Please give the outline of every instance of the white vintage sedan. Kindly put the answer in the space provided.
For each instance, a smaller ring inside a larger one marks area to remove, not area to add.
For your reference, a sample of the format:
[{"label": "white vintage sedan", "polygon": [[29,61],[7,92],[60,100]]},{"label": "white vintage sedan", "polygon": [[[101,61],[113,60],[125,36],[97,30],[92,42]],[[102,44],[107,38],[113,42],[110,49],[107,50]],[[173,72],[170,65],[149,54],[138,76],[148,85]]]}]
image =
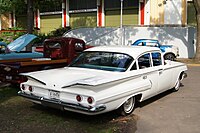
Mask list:
[{"label": "white vintage sedan", "polygon": [[47,106],[90,115],[94,115],[114,110],[117,110],[122,115],[129,115],[134,109],[136,102],[140,102],[165,91],[170,89],[179,90],[181,80],[186,76],[187,66],[182,63],[171,61],[164,61],[161,51],[157,48],[153,47],[131,46],[101,46],[99,47],[94,47],[86,50],[67,67],[61,68],[28,73],[24,73],[23,75],[27,76],[28,80],[20,85],[21,89],[18,94],[30,100],[35,103],[41,104]]}]

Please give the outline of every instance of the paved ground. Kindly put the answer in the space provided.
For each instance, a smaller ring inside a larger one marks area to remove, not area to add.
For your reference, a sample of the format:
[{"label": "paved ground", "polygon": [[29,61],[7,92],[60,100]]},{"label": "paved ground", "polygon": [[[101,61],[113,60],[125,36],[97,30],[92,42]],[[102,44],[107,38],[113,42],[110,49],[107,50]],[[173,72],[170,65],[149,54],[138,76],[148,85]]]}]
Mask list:
[{"label": "paved ground", "polygon": [[174,93],[170,92],[165,93],[145,102],[133,112],[137,117],[138,115],[137,128],[137,133],[172,133],[199,133],[200,131],[200,68],[199,66],[195,66],[191,67],[190,65],[188,72],[188,78],[187,78],[183,81],[183,85],[184,85],[179,91]]}]

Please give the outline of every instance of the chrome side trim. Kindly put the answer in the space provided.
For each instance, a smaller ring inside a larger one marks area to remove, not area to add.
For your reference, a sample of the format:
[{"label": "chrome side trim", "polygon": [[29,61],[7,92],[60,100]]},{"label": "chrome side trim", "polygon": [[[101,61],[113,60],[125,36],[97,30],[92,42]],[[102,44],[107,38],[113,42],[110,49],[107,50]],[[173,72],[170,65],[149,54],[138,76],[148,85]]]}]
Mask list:
[{"label": "chrome side trim", "polygon": [[166,70],[179,67],[184,66],[186,65],[182,64],[180,65],[174,66],[172,67],[166,68],[163,70]]},{"label": "chrome side trim", "polygon": [[88,86],[92,86],[94,85],[80,83],[73,83],[75,84],[67,85],[60,88],[67,88],[73,86],[79,85]]},{"label": "chrome side trim", "polygon": [[68,109],[72,109],[81,111],[89,113],[95,113],[100,112],[106,109],[106,106],[103,104],[98,105],[94,107],[87,107],[83,106],[80,104],[76,104],[64,102],[60,100],[53,99],[49,99],[42,97],[37,96],[32,94],[27,94],[21,91],[19,91],[18,94],[19,95],[26,98],[34,101],[38,101],[41,102],[42,105],[51,107],[56,108],[63,110],[63,109],[67,110]]},{"label": "chrome side trim", "polygon": [[154,71],[150,71],[143,74],[133,75],[135,76],[129,76],[118,79],[117,79],[103,83],[102,83],[95,85],[85,84],[81,83],[77,83],[70,85],[61,87],[64,88],[71,87],[76,85],[91,86],[95,86],[99,85],[108,84],[115,82],[117,83],[118,82],[126,82],[126,81],[141,77],[142,76],[146,74],[148,74],[153,73],[159,71],[157,70],[152,70]]},{"label": "chrome side trim", "polygon": [[46,83],[33,77],[28,75],[24,75],[27,76],[29,78],[34,80],[44,85],[46,85]]}]

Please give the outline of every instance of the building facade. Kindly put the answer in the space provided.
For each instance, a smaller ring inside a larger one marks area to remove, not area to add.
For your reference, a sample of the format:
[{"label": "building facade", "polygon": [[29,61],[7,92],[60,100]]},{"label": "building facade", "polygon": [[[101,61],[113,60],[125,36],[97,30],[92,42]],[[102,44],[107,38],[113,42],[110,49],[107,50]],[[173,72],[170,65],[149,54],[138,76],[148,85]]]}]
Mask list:
[{"label": "building facade", "polygon": [[[35,11],[34,20],[34,26],[42,33],[47,33],[51,31],[60,27],[66,27],[70,26],[71,28],[90,27],[118,27],[122,25],[135,25],[139,26],[148,25],[187,25],[187,0],[111,0],[59,0],[54,0],[54,3],[46,3],[46,5],[44,0],[44,8],[39,9]],[[23,27],[26,29],[27,20],[26,19],[26,15],[16,15],[13,13],[8,15],[1,16],[0,27],[2,29],[14,27]]]}]

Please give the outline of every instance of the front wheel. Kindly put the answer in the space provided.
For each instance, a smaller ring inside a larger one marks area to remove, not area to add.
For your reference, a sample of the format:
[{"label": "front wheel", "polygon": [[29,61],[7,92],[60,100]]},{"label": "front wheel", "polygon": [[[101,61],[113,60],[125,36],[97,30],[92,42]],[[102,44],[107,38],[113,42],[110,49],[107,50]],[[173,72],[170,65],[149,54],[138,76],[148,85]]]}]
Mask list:
[{"label": "front wheel", "polygon": [[122,104],[118,110],[118,113],[123,116],[125,116],[131,114],[133,112],[135,105],[135,97],[132,97],[130,98]]},{"label": "front wheel", "polygon": [[178,91],[180,88],[181,84],[180,79],[178,79],[175,85],[174,90],[174,91]]},{"label": "front wheel", "polygon": [[166,54],[164,57],[165,60],[169,60],[174,61],[175,60],[175,56],[173,54],[169,53],[170,54]]}]

